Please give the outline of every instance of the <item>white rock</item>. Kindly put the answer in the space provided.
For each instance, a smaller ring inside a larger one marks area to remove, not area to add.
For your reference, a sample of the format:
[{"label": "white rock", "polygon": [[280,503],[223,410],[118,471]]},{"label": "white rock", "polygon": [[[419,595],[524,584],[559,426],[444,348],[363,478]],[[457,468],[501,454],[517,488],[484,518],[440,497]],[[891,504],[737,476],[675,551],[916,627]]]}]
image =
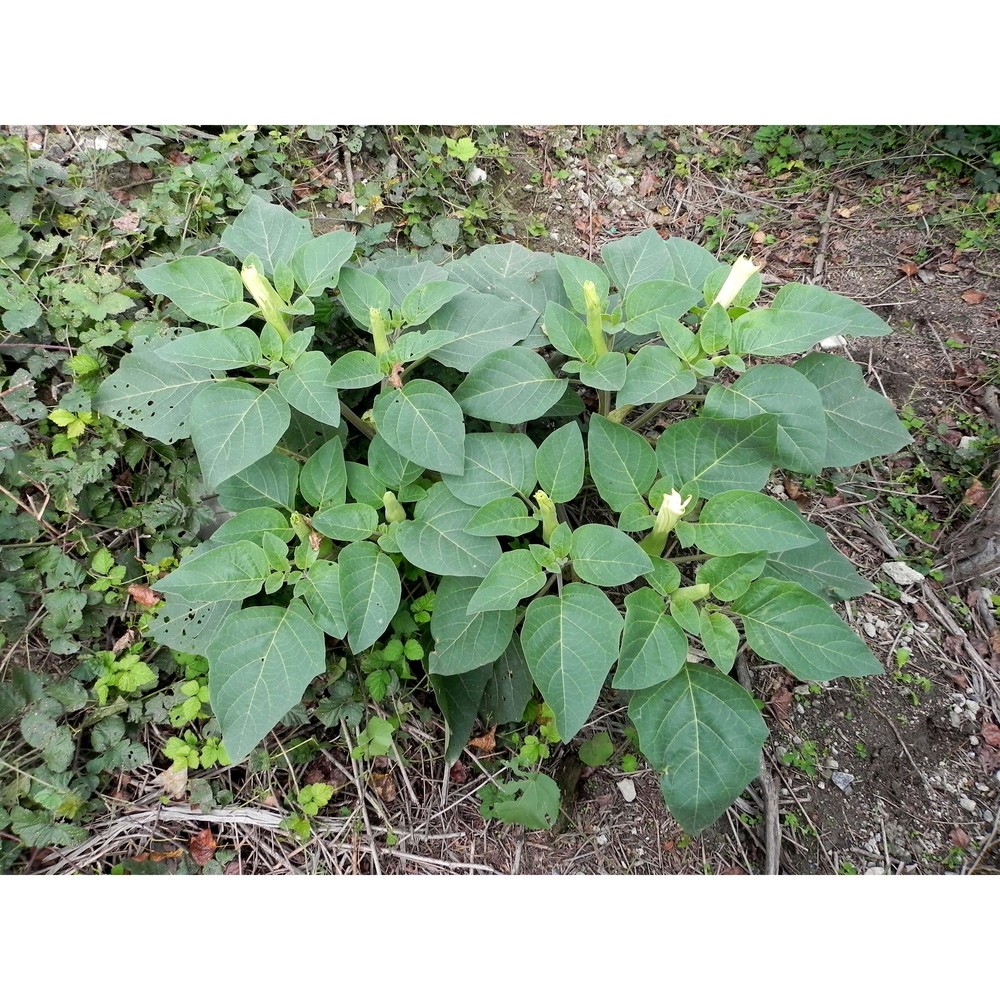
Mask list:
[{"label": "white rock", "polygon": [[977,436],[963,436],[960,440],[958,448],[959,451],[967,451],[980,440]]},{"label": "white rock", "polygon": [[884,875],[885,873],[884,869],[880,867],[867,868],[864,874],[867,876],[876,875]]},{"label": "white rock", "polygon": [[978,807],[975,801],[964,796],[959,799],[959,806],[966,811],[972,813],[976,812]]},{"label": "white rock", "polygon": [[627,803],[633,802],[637,795],[634,783],[631,779],[626,778],[616,783],[622,796]]},{"label": "white rock", "polygon": [[925,579],[924,575],[901,562],[884,562],[881,567],[882,571],[891,579],[899,585],[907,585],[921,582]]},{"label": "white rock", "polygon": [[474,167],[468,172],[467,179],[470,185],[477,185],[486,181],[488,176],[486,171],[479,167]]},{"label": "white rock", "polygon": [[832,350],[844,347],[847,343],[846,338],[840,335],[835,335],[824,339],[819,342],[819,347],[820,347],[826,350]]},{"label": "white rock", "polygon": [[849,773],[840,771],[836,771],[831,776],[832,782],[842,791],[846,791],[855,780],[855,776]]}]

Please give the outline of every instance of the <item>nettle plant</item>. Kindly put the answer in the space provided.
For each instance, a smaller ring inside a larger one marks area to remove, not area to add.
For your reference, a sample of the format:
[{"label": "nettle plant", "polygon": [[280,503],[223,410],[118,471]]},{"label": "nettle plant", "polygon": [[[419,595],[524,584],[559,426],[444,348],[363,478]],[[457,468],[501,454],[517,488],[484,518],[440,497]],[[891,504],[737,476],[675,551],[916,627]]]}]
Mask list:
[{"label": "nettle plant", "polygon": [[[795,506],[764,493],[774,469],[811,475],[896,451],[910,439],[886,399],[865,386],[859,367],[838,356],[810,352],[790,366],[767,360],[808,351],[826,337],[885,335],[889,327],[867,308],[817,287],[788,283],[765,308],[752,308],[762,281],[748,260],[726,267],[698,245],[647,231],[605,246],[602,265],[565,255],[530,252],[517,244],[489,246],[441,265],[398,252],[351,264],[355,239],[342,231],[314,238],[306,221],[255,198],[221,238],[243,269],[206,257],[183,258],[139,270],[139,280],[206,329],[174,329],[138,343],[96,395],[96,408],[162,443],[191,436],[206,486],[233,515],[155,586],[167,596],[151,635],[173,649],[207,656],[211,701],[230,759],[241,761],[346,650],[359,655],[392,631],[394,617],[423,594],[435,593],[425,671],[447,724],[449,761],[458,757],[479,715],[499,724],[518,721],[537,687],[565,743],[581,731],[607,682],[623,700],[673,816],[692,834],[714,821],[756,775],[766,728],[751,695],[729,675],[742,645],[807,682],[880,673],[883,669],[830,604],[868,592],[870,587]],[[314,306],[332,290],[369,347],[332,356],[312,348]],[[642,432],[669,404],[672,420],[654,441]]]}]

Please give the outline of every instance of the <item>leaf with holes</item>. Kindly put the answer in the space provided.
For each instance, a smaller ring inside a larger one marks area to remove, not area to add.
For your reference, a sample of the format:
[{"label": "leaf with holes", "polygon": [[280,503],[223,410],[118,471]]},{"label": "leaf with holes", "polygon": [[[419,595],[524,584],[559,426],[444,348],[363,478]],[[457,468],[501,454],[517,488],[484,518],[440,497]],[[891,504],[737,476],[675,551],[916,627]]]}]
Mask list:
[{"label": "leaf with holes", "polygon": [[768,731],[752,698],[737,682],[711,668],[687,663],[675,677],[632,698],[628,712],[637,732],[642,753],[653,767],[665,772],[660,786],[671,814],[689,834],[696,835],[714,822],[759,773],[759,755]]},{"label": "leaf with holes", "polygon": [[187,334],[164,344],[157,349],[157,355],[173,363],[220,371],[261,364],[262,358],[260,340],[256,333],[244,326],[231,329],[211,330]]},{"label": "leaf with holes", "polygon": [[94,397],[94,408],[147,436],[169,445],[191,434],[191,409],[198,394],[214,380],[211,373],[202,368],[177,364],[162,358],[148,347],[137,348],[124,358],[116,372],[104,380]]},{"label": "leaf with holes", "polygon": [[623,621],[613,604],[598,588],[584,584],[570,584],[563,588],[562,595],[537,598],[528,605],[521,634],[522,647],[530,672],[546,703],[553,710],[557,728],[563,742],[568,742],[585,724],[595,704],[612,665],[617,658]]},{"label": "leaf with holes", "polygon": [[240,762],[301,699],[309,682],[325,670],[324,636],[301,600],[293,599],[288,607],[254,607],[235,612],[228,617],[207,651],[213,712],[219,720],[224,745],[233,762]]}]

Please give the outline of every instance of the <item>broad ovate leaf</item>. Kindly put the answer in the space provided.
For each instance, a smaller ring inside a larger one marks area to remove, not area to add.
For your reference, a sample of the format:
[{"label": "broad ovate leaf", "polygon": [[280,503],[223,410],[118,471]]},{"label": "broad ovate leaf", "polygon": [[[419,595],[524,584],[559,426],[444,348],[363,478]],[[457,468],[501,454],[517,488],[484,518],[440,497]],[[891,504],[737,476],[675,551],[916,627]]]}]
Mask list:
[{"label": "broad ovate leaf", "polygon": [[641,690],[664,682],[676,674],[684,665],[688,652],[688,641],[681,627],[666,613],[663,599],[650,588],[645,587],[625,596],[626,613],[618,667],[611,683],[616,689]]},{"label": "broad ovate leaf", "polygon": [[252,255],[260,259],[262,272],[269,277],[273,277],[278,264],[288,264],[294,259],[297,249],[314,241],[308,220],[296,216],[281,206],[269,203],[257,196],[252,196],[244,209],[223,232],[220,242],[242,262]]},{"label": "broad ovate leaf", "polygon": [[544,360],[535,352],[523,347],[512,347],[493,352],[474,364],[462,384],[456,389],[454,397],[466,414],[485,420],[511,424],[521,423],[542,416],[561,398],[566,382],[556,378]]},{"label": "broad ovate leaf", "polygon": [[567,503],[578,495],[583,485],[585,462],[585,455],[582,434],[578,423],[572,420],[551,433],[538,447],[535,459],[535,474],[541,487],[554,503]]},{"label": "broad ovate leaf", "polygon": [[630,582],[640,575],[652,571],[652,564],[649,557],[636,542],[623,532],[609,525],[597,524],[580,525],[573,533],[570,553],[575,573],[584,581],[603,587],[619,586]]},{"label": "broad ovate leaf", "polygon": [[370,541],[355,541],[343,548],[338,557],[340,592],[348,634],[348,640],[352,652],[358,653],[370,647],[386,630],[399,605],[401,594],[399,574],[391,559]]},{"label": "broad ovate leaf", "polygon": [[135,275],[151,293],[166,296],[189,317],[210,326],[225,328],[237,327],[258,310],[255,304],[244,300],[244,290],[239,271],[210,257],[187,257],[139,270]]},{"label": "broad ovate leaf", "polygon": [[546,703],[553,710],[559,735],[565,743],[579,732],[593,709],[611,667],[617,658],[623,622],[620,614],[600,589],[586,584],[570,584],[564,587],[561,595],[537,598],[528,605],[521,633],[521,644],[529,670]]},{"label": "broad ovate leaf", "polygon": [[481,583],[480,579],[448,576],[438,586],[431,624],[431,633],[435,643],[427,668],[432,675],[453,675],[465,673],[499,658],[510,641],[516,618],[515,612],[511,609],[469,610],[469,604]]},{"label": "broad ovate leaf", "polygon": [[883,668],[858,636],[825,601],[797,584],[764,577],[754,582],[743,596],[733,604],[733,611],[742,617],[748,645],[763,658],[780,663],[799,679],[805,681],[821,681],[843,676],[865,676],[884,673]]},{"label": "broad ovate leaf", "polygon": [[743,553],[777,552],[813,544],[814,538],[809,526],[797,512],[789,509],[773,498],[748,490],[732,490],[718,494],[706,503],[696,524],[683,523],[684,531],[702,551],[711,555],[728,556]]},{"label": "broad ovate leaf", "polygon": [[325,646],[322,632],[301,600],[294,599],[287,607],[253,607],[234,612],[226,618],[219,632],[207,650],[213,711],[221,726],[223,742],[233,762],[241,761],[302,698],[308,683],[325,670]]},{"label": "broad ovate leaf", "polygon": [[689,834],[696,835],[714,822],[759,773],[760,752],[768,731],[751,696],[737,682],[713,668],[687,663],[671,680],[632,696],[628,715],[635,725],[642,753],[653,767],[665,772],[660,786],[671,814]]},{"label": "broad ovate leaf", "polygon": [[261,546],[247,540],[243,540],[197,552],[183,561],[181,566],[156,582],[156,589],[168,595],[174,595],[189,605],[211,602],[243,600],[259,592],[269,572],[268,561]]},{"label": "broad ovate leaf", "polygon": [[465,429],[462,408],[445,389],[433,382],[418,379],[407,383],[400,389],[390,388],[383,391],[375,402],[373,414],[379,432],[393,449],[420,466],[441,472],[462,475],[465,467]]},{"label": "broad ovate leaf", "polygon": [[642,499],[656,477],[657,465],[656,455],[647,440],[635,431],[595,414],[591,417],[587,444],[591,476],[602,498],[616,511],[620,512],[629,504]]}]

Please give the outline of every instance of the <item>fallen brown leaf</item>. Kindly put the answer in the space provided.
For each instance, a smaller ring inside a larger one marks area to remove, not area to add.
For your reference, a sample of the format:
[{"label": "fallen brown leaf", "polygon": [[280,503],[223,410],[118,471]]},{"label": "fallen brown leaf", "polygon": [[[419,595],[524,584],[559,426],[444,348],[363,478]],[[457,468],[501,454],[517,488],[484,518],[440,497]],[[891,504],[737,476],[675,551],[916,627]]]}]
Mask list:
[{"label": "fallen brown leaf", "polygon": [[971,289],[969,289],[961,293],[961,298],[968,304],[973,305],[982,303],[987,297],[986,293]]},{"label": "fallen brown leaf", "polygon": [[970,839],[967,833],[959,827],[955,827],[950,834],[950,841],[955,846],[965,850],[969,845]]},{"label": "fallen brown leaf", "polygon": [[638,195],[641,197],[647,197],[657,189],[660,185],[660,181],[652,167],[646,167],[638,183]]},{"label": "fallen brown leaf", "polygon": [[989,492],[978,479],[974,479],[972,483],[964,493],[963,498],[964,503],[977,508],[982,507],[985,503],[989,495]]},{"label": "fallen brown leaf", "polygon": [[913,277],[917,275],[920,267],[917,264],[908,262],[899,266],[899,270],[905,275],[909,277]]},{"label": "fallen brown leaf", "polygon": [[450,780],[456,784],[464,784],[468,779],[468,769],[464,763],[459,760],[452,765],[450,772]]},{"label": "fallen brown leaf", "polygon": [[138,229],[140,218],[137,212],[128,212],[112,220],[112,226],[116,229],[122,232],[133,232]]},{"label": "fallen brown leaf", "polygon": [[996,631],[991,634],[990,639],[990,645],[991,649],[994,654],[1000,655],[1000,631]]},{"label": "fallen brown leaf", "polygon": [[842,218],[850,218],[857,210],[861,206],[857,205],[849,207],[841,207],[836,210],[837,215]]},{"label": "fallen brown leaf", "polygon": [[795,500],[802,496],[803,492],[800,486],[793,480],[786,475],[783,479],[783,486],[786,493],[790,499]]},{"label": "fallen brown leaf", "polygon": [[970,686],[967,677],[962,673],[947,673],[946,675],[950,682],[957,688],[964,691]]},{"label": "fallen brown leaf", "polygon": [[467,746],[476,749],[489,753],[494,751],[496,746],[496,738],[495,740],[496,729],[495,724],[491,729],[484,734],[478,737],[470,739]]},{"label": "fallen brown leaf", "polygon": [[151,608],[155,606],[163,600],[162,596],[146,585],[134,583],[129,585],[128,589],[128,593],[136,603],[146,608]]},{"label": "fallen brown leaf", "polygon": [[166,795],[172,799],[177,800],[182,799],[186,794],[188,782],[188,768],[176,768],[172,766],[159,774],[155,779],[156,783],[162,786]]},{"label": "fallen brown leaf", "polygon": [[217,844],[210,828],[205,828],[192,836],[189,840],[188,847],[192,860],[199,866],[205,866],[214,856]]},{"label": "fallen brown leaf", "polygon": [[950,263],[945,263],[939,266],[938,270],[943,273],[954,273],[958,272],[959,268],[956,264]]},{"label": "fallen brown leaf", "polygon": [[137,638],[137,633],[132,629],[127,629],[125,633],[113,644],[111,652],[117,655],[134,644]]},{"label": "fallen brown leaf", "polygon": [[917,604],[913,605],[913,610],[916,618],[922,622],[927,622],[931,620],[931,617],[928,611],[924,605],[918,602]]},{"label": "fallen brown leaf", "polygon": [[137,182],[145,182],[151,180],[154,175],[153,170],[149,167],[142,164],[132,164],[129,171],[132,179]]},{"label": "fallen brown leaf", "polygon": [[982,725],[981,732],[982,737],[986,744],[995,748],[1000,748],[1000,727],[993,723],[987,722]]},{"label": "fallen brown leaf", "polygon": [[380,799],[387,803],[393,802],[397,797],[397,788],[391,773],[387,772],[383,772],[373,771],[370,777],[370,781]]},{"label": "fallen brown leaf", "polygon": [[183,849],[177,849],[167,852],[141,852],[132,858],[131,860],[139,862],[160,862],[181,857],[184,854]]}]

